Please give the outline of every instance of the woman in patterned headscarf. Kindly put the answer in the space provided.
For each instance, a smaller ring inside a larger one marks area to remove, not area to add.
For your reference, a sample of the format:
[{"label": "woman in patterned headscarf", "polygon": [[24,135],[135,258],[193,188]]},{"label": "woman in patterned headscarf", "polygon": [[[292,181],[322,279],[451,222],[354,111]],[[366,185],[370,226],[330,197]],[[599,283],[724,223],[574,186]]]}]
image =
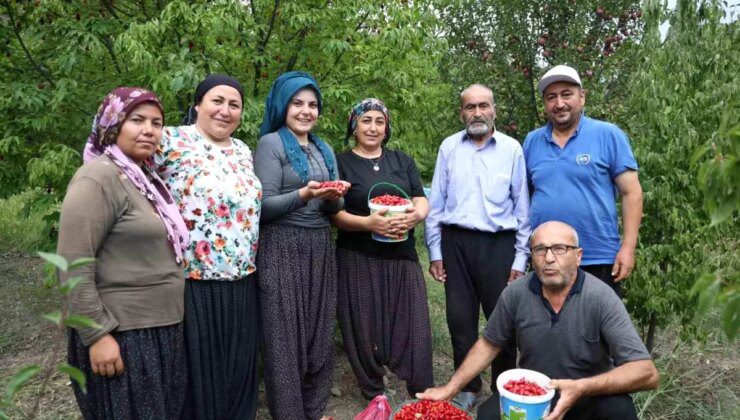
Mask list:
[{"label": "woman in patterned headscarf", "polygon": [[67,296],[66,305],[69,314],[88,316],[102,328],[80,328],[69,331],[69,363],[83,371],[88,379],[86,394],[75,381],[74,391],[84,419],[109,418],[178,418],[181,412],[186,381],[186,371],[171,367],[184,365],[182,261],[184,248],[188,241],[188,233],[176,205],[161,180],[143,164],[155,151],[161,139],[164,120],[161,103],[153,93],[141,88],[117,88],[107,95],[96,115],[84,154],[85,164],[79,169],[70,183],[61,210],[58,252],[71,261],[86,257],[95,257],[94,263],[61,275],[62,284],[77,276],[82,279]]},{"label": "woman in patterned headscarf", "polygon": [[193,104],[183,126],[165,128],[161,147],[154,159],[158,172],[169,186],[190,231],[191,240],[186,251],[188,263],[185,269],[185,331],[189,378],[182,419],[252,419],[256,417],[258,384],[257,379],[258,330],[257,287],[255,275],[262,187],[254,173],[251,149],[243,142],[232,136],[240,124],[243,105],[242,85],[233,77],[212,73],[197,85]]},{"label": "woman in patterned headscarf", "polygon": [[322,186],[320,182],[337,180],[335,157],[330,146],[311,132],[316,123],[322,108],[321,94],[316,82],[310,75],[300,72],[287,72],[276,79],[267,98],[265,114],[255,155],[255,171],[263,186],[264,192],[258,260],[261,320],[265,346],[264,359],[266,394],[271,415],[276,419],[318,419],[323,415],[329,398],[334,357],[332,340],[336,297],[336,270],[329,217],[341,208],[341,198],[350,184],[341,181],[333,186]]},{"label": "woman in patterned headscarf", "polygon": [[[391,150],[385,147],[391,136],[390,116],[384,102],[370,97],[359,103],[351,110],[345,140],[355,137],[355,146],[337,157],[340,177],[353,185],[346,195],[344,209],[331,217],[332,223],[340,229],[337,239],[338,290],[338,315],[346,352],[363,396],[369,400],[384,392],[384,365],[406,382],[408,393],[412,397],[433,384],[431,336],[425,281],[415,248],[414,226],[425,219],[428,212],[428,204],[414,160],[403,152]],[[398,190],[380,182],[395,184],[410,198],[413,205],[406,214],[389,217],[382,212],[370,214],[368,199],[383,194],[399,195]],[[372,239],[372,233],[385,237],[399,237],[408,232],[408,238],[398,242],[383,242]]]}]

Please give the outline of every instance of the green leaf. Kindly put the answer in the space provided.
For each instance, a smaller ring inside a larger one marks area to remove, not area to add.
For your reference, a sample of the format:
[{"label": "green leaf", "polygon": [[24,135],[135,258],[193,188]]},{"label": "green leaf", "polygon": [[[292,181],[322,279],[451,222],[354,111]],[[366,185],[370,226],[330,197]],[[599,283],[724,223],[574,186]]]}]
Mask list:
[{"label": "green leaf", "polygon": [[740,325],[740,294],[734,294],[728,301],[722,312],[721,319],[723,329],[725,333],[730,340],[734,340],[737,335],[738,328]]},{"label": "green leaf", "polygon": [[68,279],[64,284],[59,287],[60,292],[64,295],[66,295],[78,285],[83,279],[79,276],[75,276]]},{"label": "green leaf", "polygon": [[57,283],[57,271],[55,267],[50,264],[45,264],[44,267],[45,274],[43,278],[43,284],[45,288],[50,289]]},{"label": "green leaf", "polygon": [[80,387],[85,394],[86,392],[86,377],[84,373],[79,369],[68,364],[65,362],[59,365],[58,370],[70,376]]},{"label": "green leaf", "polygon": [[703,274],[700,278],[696,280],[693,286],[690,291],[690,295],[693,296],[699,295],[703,290],[707,289],[712,282],[716,279],[716,274]]},{"label": "green leaf", "polygon": [[737,207],[736,203],[729,201],[725,201],[715,208],[711,215],[711,226],[715,226],[725,221],[733,214]]},{"label": "green leaf", "polygon": [[91,257],[85,257],[76,260],[69,264],[68,270],[73,270],[80,267],[91,264],[95,261],[95,258]]},{"label": "green leaf", "polygon": [[85,328],[89,328],[102,329],[103,327],[90,318],[82,315],[69,315],[64,321],[65,325],[76,329]]},{"label": "green leaf", "polygon": [[53,312],[42,315],[42,318],[46,319],[58,326],[61,324],[61,320],[62,316],[60,312]]},{"label": "green leaf", "polygon": [[41,367],[35,364],[23,367],[20,371],[13,376],[8,383],[6,391],[6,400],[11,401],[16,392],[32,379],[36,375],[41,371]]},{"label": "green leaf", "polygon": [[718,294],[720,290],[720,285],[721,283],[719,279],[715,279],[715,280],[708,284],[707,287],[702,290],[699,293],[698,297],[697,310],[700,315],[706,313],[711,306],[716,300]]},{"label": "green leaf", "polygon": [[66,272],[68,269],[68,263],[66,259],[60,255],[52,253],[40,252],[40,251],[36,253],[49,263],[61,270]]}]

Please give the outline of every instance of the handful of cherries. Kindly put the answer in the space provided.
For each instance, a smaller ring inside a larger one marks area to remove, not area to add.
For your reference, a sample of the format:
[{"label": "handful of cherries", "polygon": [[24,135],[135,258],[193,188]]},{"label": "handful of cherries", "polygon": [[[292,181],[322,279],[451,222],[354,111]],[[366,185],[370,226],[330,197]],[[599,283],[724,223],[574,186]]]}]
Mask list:
[{"label": "handful of cherries", "polygon": [[346,189],[345,185],[342,182],[338,181],[324,181],[319,184],[319,188],[321,189],[326,188],[332,188],[338,190],[340,193],[344,193]]}]

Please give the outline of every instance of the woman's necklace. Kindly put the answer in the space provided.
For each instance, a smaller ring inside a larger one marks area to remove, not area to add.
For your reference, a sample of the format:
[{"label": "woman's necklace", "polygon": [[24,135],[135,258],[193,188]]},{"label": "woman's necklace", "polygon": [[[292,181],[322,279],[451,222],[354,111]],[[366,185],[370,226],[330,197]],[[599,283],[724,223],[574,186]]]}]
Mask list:
[{"label": "woman's necklace", "polygon": [[362,149],[354,148],[353,151],[355,155],[359,158],[368,162],[372,165],[373,170],[377,172],[380,170],[379,164],[382,159],[384,155],[382,148],[381,153],[377,158],[370,158],[363,155],[366,154],[360,150]]},{"label": "woman's necklace", "polygon": [[367,159],[373,166],[373,170],[377,172],[378,171],[380,170],[379,163],[382,158],[383,158],[384,154],[382,152],[381,155],[378,157],[374,159]]}]

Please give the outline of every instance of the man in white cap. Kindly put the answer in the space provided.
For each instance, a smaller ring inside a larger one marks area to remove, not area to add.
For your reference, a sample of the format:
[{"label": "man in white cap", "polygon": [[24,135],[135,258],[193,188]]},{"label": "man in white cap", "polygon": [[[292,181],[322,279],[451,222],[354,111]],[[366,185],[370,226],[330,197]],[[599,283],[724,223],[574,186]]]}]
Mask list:
[{"label": "man in white cap", "polygon": [[[558,65],[549,70],[538,82],[538,89],[543,97],[545,113],[550,123],[528,133],[523,148],[531,194],[530,221],[532,228],[551,220],[562,221],[574,227],[581,239],[584,251],[581,268],[608,283],[620,297],[622,293],[619,283],[630,275],[635,263],[635,251],[642,214],[642,190],[637,174],[638,166],[625,133],[613,124],[589,118],[584,113],[585,95],[578,72],[572,67]],[[617,191],[622,202],[623,239],[620,244],[616,203]]]}]

